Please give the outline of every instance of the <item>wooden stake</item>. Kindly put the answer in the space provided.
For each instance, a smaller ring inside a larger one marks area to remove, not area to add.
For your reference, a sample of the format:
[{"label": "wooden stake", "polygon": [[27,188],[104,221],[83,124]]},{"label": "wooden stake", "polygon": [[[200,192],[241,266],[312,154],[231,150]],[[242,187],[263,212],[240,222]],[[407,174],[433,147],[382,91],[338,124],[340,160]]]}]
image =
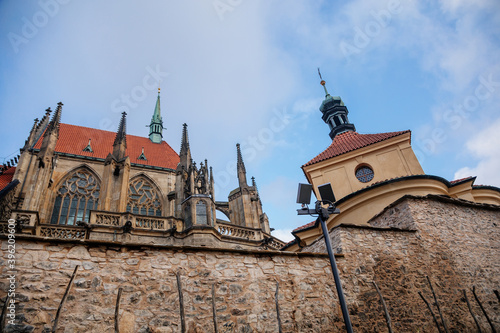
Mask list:
[{"label": "wooden stake", "polygon": [[498,291],[499,290],[493,290],[494,294],[496,295],[499,302],[500,302],[500,295]]},{"label": "wooden stake", "polygon": [[426,276],[426,277],[428,281],[434,298],[438,311],[439,314],[444,328],[445,332],[448,333],[448,330],[445,322],[441,311],[440,308],[439,303],[438,301],[435,293],[431,282],[428,276]]},{"label": "wooden stake", "polygon": [[281,322],[279,305],[278,296],[279,287],[279,283],[277,280],[276,284],[275,301],[276,306],[277,316],[278,325],[279,333],[282,333],[282,329]]},{"label": "wooden stake", "polygon": [[435,318],[434,312],[433,312],[431,307],[427,300],[426,300],[420,291],[418,291],[418,293],[423,300],[427,306],[429,310],[430,311],[434,321],[439,333],[441,333],[442,332],[440,328],[439,324],[436,317]]},{"label": "wooden stake", "polygon": [[468,306],[468,308],[475,322],[478,329],[479,333],[482,333],[482,331],[478,321],[477,320],[477,319],[472,311],[472,309],[467,296],[465,288],[463,291],[464,295],[464,297]]},{"label": "wooden stake", "polygon": [[390,316],[387,309],[385,301],[375,281],[372,281],[373,284],[380,298],[381,303],[384,311],[386,321],[389,333],[392,333],[391,320]]},{"label": "wooden stake", "polygon": [[474,285],[472,290],[474,296],[481,309],[485,316],[492,330],[492,333],[496,333],[496,330],[493,325],[481,302],[480,301],[475,291],[475,287]]},{"label": "wooden stake", "polygon": [[180,311],[181,327],[181,332],[184,333],[186,332],[185,324],[185,320],[184,307],[182,290],[180,277],[180,273],[178,271],[176,274],[177,284],[179,296]]},{"label": "wooden stake", "polygon": [[10,296],[11,295],[7,294],[0,318],[0,333],[2,333],[4,332],[5,324],[5,320],[7,309],[10,300]]},{"label": "wooden stake", "polygon": [[64,294],[57,310],[52,330],[52,333],[55,333],[57,328],[60,313],[64,304],[70,289],[72,285],[72,283],[75,277],[79,267],[79,265],[76,265],[73,273],[68,284]]},{"label": "wooden stake", "polygon": [[115,312],[115,317],[114,315],[115,323],[115,333],[119,333],[119,319],[120,301],[123,288],[120,287],[118,290],[116,303]]},{"label": "wooden stake", "polygon": [[214,332],[217,333],[218,333],[218,329],[216,313],[216,307],[215,290],[215,284],[212,284],[212,306],[213,314]]}]

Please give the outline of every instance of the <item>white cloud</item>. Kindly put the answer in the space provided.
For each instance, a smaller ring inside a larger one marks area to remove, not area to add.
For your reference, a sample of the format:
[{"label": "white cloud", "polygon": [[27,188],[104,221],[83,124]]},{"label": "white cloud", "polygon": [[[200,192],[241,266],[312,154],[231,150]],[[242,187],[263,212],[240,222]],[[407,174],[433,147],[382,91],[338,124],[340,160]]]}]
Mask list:
[{"label": "white cloud", "polygon": [[291,234],[292,230],[293,229],[278,229],[273,231],[272,230],[272,235],[277,238],[285,242],[288,242],[294,239],[293,235]]},{"label": "white cloud", "polygon": [[470,176],[477,176],[476,183],[477,185],[481,184],[488,185],[500,186],[500,175],[497,170],[500,170],[500,117],[490,126],[476,135],[466,143],[467,152],[474,157],[479,159],[475,167],[464,167],[455,172],[455,179],[458,179]]}]

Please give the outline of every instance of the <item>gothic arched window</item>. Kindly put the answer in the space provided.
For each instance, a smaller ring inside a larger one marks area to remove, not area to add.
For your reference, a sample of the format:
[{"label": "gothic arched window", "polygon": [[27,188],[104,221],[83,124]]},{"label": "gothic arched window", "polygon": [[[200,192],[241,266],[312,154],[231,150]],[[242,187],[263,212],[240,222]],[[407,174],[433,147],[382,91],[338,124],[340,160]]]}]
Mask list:
[{"label": "gothic arched window", "polygon": [[161,216],[162,212],[161,196],[155,186],[149,180],[144,177],[137,177],[130,182],[129,189],[129,196],[127,204],[127,212],[131,212],[135,214],[155,216]]},{"label": "gothic arched window", "polygon": [[74,225],[79,221],[89,222],[90,210],[97,209],[100,187],[98,181],[94,175],[85,169],[79,169],[64,181],[58,190],[54,205],[52,216],[50,222],[51,224]]}]

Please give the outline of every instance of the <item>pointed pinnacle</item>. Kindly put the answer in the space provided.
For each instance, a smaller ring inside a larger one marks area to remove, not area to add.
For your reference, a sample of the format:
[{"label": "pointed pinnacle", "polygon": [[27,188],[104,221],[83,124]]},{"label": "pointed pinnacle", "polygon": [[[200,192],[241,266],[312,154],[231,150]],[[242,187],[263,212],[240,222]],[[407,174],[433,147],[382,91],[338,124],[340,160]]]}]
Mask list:
[{"label": "pointed pinnacle", "polygon": [[127,113],[126,112],[122,112],[122,116],[119,125],[118,130],[116,135],[115,140],[113,145],[119,144],[122,141],[124,141],[126,146],[126,117]]},{"label": "pointed pinnacle", "polygon": [[246,172],[245,167],[242,156],[241,152],[240,145],[239,143],[236,144],[237,150],[237,165],[239,170],[241,168],[243,172]]},{"label": "pointed pinnacle", "polygon": [[181,145],[180,154],[185,153],[189,150],[189,142],[187,128],[188,125],[185,122],[183,125],[183,130],[182,134]]},{"label": "pointed pinnacle", "polygon": [[[57,130],[58,132],[60,123],[62,108],[63,104],[60,102],[59,102],[55,112],[52,119],[49,123],[48,127],[47,128],[47,133],[51,133],[52,131]],[[47,111],[47,115],[49,115],[50,111],[49,113],[48,111],[50,108],[45,111]]]}]

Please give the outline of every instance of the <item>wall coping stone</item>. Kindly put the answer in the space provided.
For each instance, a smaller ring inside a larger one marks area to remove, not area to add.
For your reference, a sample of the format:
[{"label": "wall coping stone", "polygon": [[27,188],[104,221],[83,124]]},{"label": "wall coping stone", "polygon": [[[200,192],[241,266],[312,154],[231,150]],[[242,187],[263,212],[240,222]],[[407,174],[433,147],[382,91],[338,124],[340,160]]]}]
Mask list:
[{"label": "wall coping stone", "polygon": [[479,203],[457,198],[452,198],[448,196],[444,195],[440,195],[430,194],[424,196],[420,196],[407,194],[396,200],[387,206],[380,212],[372,217],[367,223],[369,223],[373,220],[384,214],[387,210],[396,206],[402,202],[409,199],[418,200],[432,200],[446,203],[455,204],[461,206],[479,208],[497,211],[500,211],[500,205],[489,204],[485,203]]},{"label": "wall coping stone", "polygon": [[[159,244],[150,244],[115,241],[109,241],[89,239],[82,240],[76,239],[56,239],[36,236],[34,235],[24,235],[16,234],[16,240],[23,240],[35,242],[58,243],[86,245],[91,247],[106,246],[111,248],[115,247],[132,249],[139,248],[143,249],[146,248],[185,251],[225,252],[254,255],[278,256],[299,257],[317,257],[328,258],[328,254],[324,253],[300,252],[265,250],[234,249],[228,248],[218,248],[195,246],[178,246]],[[344,254],[339,254],[335,253],[335,258],[344,258]],[[0,239],[7,239],[7,235],[0,234]]]}]

